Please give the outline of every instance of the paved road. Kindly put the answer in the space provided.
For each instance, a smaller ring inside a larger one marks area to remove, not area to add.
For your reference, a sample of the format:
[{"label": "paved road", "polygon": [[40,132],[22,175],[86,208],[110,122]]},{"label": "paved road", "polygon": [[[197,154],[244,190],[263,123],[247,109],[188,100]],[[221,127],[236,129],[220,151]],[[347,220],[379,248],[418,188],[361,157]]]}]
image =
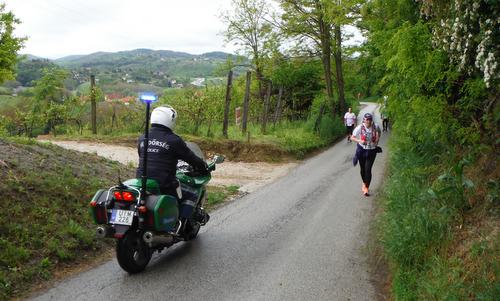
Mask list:
[{"label": "paved road", "polygon": [[[106,263],[99,267],[66,280],[39,296],[35,300],[249,300],[375,300],[375,290],[370,281],[365,245],[368,239],[368,229],[372,213],[373,197],[365,198],[361,193],[361,184],[358,167],[353,167],[351,161],[355,145],[342,141],[319,155],[304,162],[284,177],[214,212],[211,221],[204,227],[195,241],[178,244],[154,257],[144,273],[131,276],[121,270],[115,260]],[[381,181],[386,152],[378,155],[375,163],[372,192],[376,193]],[[368,105],[362,112],[375,110],[375,105]],[[380,142],[384,146],[386,136]]]}]

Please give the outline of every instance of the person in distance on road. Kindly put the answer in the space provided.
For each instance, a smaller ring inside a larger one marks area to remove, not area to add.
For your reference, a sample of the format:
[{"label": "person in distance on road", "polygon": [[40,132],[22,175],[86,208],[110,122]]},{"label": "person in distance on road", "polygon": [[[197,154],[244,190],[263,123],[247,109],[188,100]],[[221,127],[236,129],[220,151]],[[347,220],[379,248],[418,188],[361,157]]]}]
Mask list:
[{"label": "person in distance on road", "polygon": [[385,107],[385,106],[381,108],[380,115],[380,116],[382,120],[383,129],[381,130],[384,132],[388,131],[389,118],[388,117],[387,111]]},{"label": "person in distance on road", "polygon": [[346,127],[347,137],[347,141],[350,142],[351,142],[351,136],[353,132],[354,127],[356,126],[357,120],[355,113],[352,112],[352,108],[349,107],[348,110],[349,111],[345,113],[344,118],[344,123]]},{"label": "person in distance on road", "polygon": [[380,140],[381,131],[379,126],[373,122],[373,115],[367,112],[364,116],[362,124],[358,125],[353,131],[351,138],[351,140],[357,142],[356,149],[356,156],[360,166],[360,172],[362,180],[362,191],[365,196],[369,196],[369,188],[372,177],[372,168],[377,152],[382,151],[378,146],[379,138]]},{"label": "person in distance on road", "polygon": [[[176,172],[178,160],[182,160],[191,165],[194,169],[202,173],[208,173],[207,165],[205,161],[196,155],[187,146],[183,139],[173,132],[176,124],[177,117],[177,113],[171,106],[161,106],[152,110],[151,117],[151,128],[149,132],[149,140],[147,148],[148,155],[147,158],[147,177],[156,180],[159,184],[161,193],[171,195],[178,197],[177,191],[179,183],[176,177]],[[136,171],[136,178],[142,177],[144,162],[143,154],[145,145],[144,144],[145,138],[143,134],[138,140],[139,166]],[[189,193],[183,191],[183,198],[190,199],[196,196],[185,195]],[[208,214],[204,213],[205,217],[208,221]]]}]

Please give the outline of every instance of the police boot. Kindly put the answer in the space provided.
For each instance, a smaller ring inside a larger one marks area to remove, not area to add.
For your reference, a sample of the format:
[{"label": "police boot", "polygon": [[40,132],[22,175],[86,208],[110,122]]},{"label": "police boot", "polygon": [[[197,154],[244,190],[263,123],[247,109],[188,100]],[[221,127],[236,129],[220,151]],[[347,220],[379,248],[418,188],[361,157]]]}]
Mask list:
[{"label": "police boot", "polygon": [[198,210],[197,208],[195,219],[197,221],[203,226],[204,225],[209,221],[210,217],[208,213],[207,214],[203,208],[199,208]]}]

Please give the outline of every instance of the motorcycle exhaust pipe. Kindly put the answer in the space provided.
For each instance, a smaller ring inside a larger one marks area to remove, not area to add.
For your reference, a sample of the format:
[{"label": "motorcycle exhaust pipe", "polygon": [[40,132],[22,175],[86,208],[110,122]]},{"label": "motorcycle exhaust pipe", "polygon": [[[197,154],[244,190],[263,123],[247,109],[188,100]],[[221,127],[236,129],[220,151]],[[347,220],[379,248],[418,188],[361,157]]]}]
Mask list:
[{"label": "motorcycle exhaust pipe", "polygon": [[99,239],[103,239],[107,237],[111,237],[112,236],[114,231],[113,230],[111,227],[105,226],[98,226],[96,229],[96,237]]},{"label": "motorcycle exhaust pipe", "polygon": [[156,245],[170,245],[174,243],[174,237],[170,235],[166,236],[160,235],[156,235],[149,231],[148,231],[143,234],[143,238],[144,242],[151,246]]}]

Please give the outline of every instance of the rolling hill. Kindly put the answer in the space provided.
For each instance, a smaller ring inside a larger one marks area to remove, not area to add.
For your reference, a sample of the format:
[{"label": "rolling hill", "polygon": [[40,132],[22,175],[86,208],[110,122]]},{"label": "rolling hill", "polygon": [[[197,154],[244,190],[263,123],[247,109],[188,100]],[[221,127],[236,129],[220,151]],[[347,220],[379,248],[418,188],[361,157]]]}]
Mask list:
[{"label": "rolling hill", "polygon": [[101,76],[121,79],[125,81],[134,81],[153,84],[170,79],[178,80],[182,78],[205,77],[211,77],[217,65],[223,63],[230,54],[221,52],[214,52],[198,55],[189,54],[189,53],[166,50],[134,49],[136,50],[113,52],[98,52],[87,55],[75,55],[61,58],[54,61],[57,65],[70,69],[79,73],[86,73],[90,70]]},{"label": "rolling hill", "polygon": [[[70,71],[73,80],[80,84],[88,81],[91,73],[95,75],[101,85],[121,83],[134,84],[147,84],[165,88],[181,83],[186,84],[190,82],[191,78],[210,77],[216,76],[214,72],[219,64],[223,64],[231,54],[222,52],[210,52],[198,55],[167,50],[136,49],[127,51],[111,52],[98,52],[86,55],[71,55],[50,61],[38,58],[32,55],[27,55],[18,65],[18,74],[23,74],[24,77],[36,71],[32,65],[39,65],[41,61],[60,66]],[[30,82],[38,78],[30,78]],[[22,84],[24,82],[18,79]]]}]

